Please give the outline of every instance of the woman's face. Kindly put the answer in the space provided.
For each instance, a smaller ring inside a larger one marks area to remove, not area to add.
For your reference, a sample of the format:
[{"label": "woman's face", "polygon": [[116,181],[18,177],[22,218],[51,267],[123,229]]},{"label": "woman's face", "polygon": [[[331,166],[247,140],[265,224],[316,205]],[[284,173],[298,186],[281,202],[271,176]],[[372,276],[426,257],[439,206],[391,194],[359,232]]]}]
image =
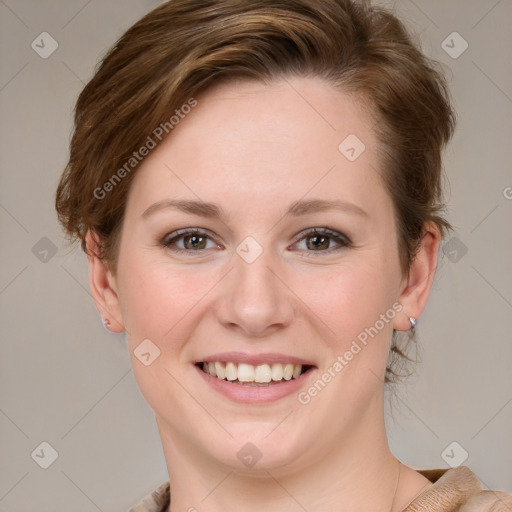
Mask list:
[{"label": "woman's face", "polygon": [[[157,418],[159,428],[169,453],[181,448],[231,467],[250,467],[258,458],[258,469],[294,468],[312,463],[335,449],[350,449],[340,441],[381,433],[382,387],[393,328],[406,329],[408,317],[420,311],[400,311],[405,282],[400,271],[393,206],[378,173],[380,168],[372,119],[354,99],[313,78],[292,78],[265,85],[253,81],[220,85],[196,97],[197,105],[173,128],[172,135],[148,155],[137,170],[127,202],[114,286],[138,384]],[[206,375],[202,362],[211,362],[220,376]],[[301,362],[308,371],[296,379],[289,375]],[[271,383],[249,384],[254,378]]]}]

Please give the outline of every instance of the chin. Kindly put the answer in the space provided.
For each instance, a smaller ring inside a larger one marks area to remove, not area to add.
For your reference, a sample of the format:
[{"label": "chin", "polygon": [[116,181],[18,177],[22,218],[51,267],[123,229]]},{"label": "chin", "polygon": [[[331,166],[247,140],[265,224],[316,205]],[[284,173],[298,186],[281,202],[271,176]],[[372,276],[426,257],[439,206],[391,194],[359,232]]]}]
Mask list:
[{"label": "chin", "polygon": [[206,444],[205,448],[210,454],[212,458],[237,473],[257,476],[259,473],[268,477],[267,471],[271,472],[297,463],[298,456],[304,454],[304,447],[309,445],[296,427],[288,429],[282,427],[272,432],[283,418],[270,423],[266,422],[245,422],[243,426],[226,424],[226,429],[234,436],[224,435],[215,439],[213,443],[211,436],[205,435]]}]

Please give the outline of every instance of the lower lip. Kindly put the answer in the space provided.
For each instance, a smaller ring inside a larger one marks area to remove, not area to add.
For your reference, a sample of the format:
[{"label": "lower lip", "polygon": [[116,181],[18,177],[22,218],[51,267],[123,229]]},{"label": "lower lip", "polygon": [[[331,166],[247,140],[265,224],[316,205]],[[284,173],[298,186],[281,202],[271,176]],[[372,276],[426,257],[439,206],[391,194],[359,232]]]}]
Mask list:
[{"label": "lower lip", "polygon": [[233,401],[240,403],[266,403],[274,401],[298,392],[313,371],[312,368],[297,378],[289,381],[281,381],[280,383],[267,386],[256,387],[256,386],[247,387],[214,377],[195,366],[196,369],[207,384],[217,391]]}]

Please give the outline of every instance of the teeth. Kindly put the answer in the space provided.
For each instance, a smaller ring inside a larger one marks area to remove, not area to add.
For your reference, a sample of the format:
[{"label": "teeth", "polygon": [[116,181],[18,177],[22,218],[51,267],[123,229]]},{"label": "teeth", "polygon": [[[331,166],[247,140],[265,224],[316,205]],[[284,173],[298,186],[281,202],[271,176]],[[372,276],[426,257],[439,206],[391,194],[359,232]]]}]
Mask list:
[{"label": "teeth", "polygon": [[282,380],[283,376],[283,368],[282,364],[275,364],[273,365],[272,366],[272,380],[274,381],[278,381]]},{"label": "teeth", "polygon": [[301,374],[303,369],[303,365],[285,364],[278,363],[270,365],[266,364],[255,366],[244,363],[236,364],[232,362],[210,362],[202,364],[203,371],[222,380],[235,381],[246,383],[266,383],[283,381],[283,379],[287,381],[298,378]]},{"label": "teeth", "polygon": [[237,368],[235,364],[229,361],[226,365],[226,379],[229,381],[233,381],[237,379],[238,375]]},{"label": "teeth", "polygon": [[269,383],[272,379],[272,372],[271,367],[267,364],[256,366],[254,378],[254,382],[265,383]]},{"label": "teeth", "polygon": [[288,364],[284,366],[283,373],[283,378],[286,380],[291,380],[291,379],[293,375],[294,365],[290,364]]},{"label": "teeth", "polygon": [[252,365],[244,364],[239,364],[238,367],[237,372],[238,380],[241,382],[254,382],[255,380],[255,373],[254,368]]},{"label": "teeth", "polygon": [[212,375],[217,377],[220,379],[224,379],[226,375],[226,371],[225,367],[222,363],[218,362],[215,362],[215,369],[216,373]]}]

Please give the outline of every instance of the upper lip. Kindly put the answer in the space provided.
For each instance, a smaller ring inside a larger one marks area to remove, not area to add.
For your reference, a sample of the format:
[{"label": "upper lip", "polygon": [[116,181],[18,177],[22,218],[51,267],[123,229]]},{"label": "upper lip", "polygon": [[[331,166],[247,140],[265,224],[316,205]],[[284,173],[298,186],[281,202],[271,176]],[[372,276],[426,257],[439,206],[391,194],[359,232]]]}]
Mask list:
[{"label": "upper lip", "polygon": [[263,364],[271,364],[278,363],[287,364],[287,363],[306,366],[315,366],[312,362],[301,358],[279,353],[267,353],[251,354],[240,352],[223,352],[204,357],[199,360],[195,361],[195,364],[203,362],[222,362],[245,363],[255,366]]}]

